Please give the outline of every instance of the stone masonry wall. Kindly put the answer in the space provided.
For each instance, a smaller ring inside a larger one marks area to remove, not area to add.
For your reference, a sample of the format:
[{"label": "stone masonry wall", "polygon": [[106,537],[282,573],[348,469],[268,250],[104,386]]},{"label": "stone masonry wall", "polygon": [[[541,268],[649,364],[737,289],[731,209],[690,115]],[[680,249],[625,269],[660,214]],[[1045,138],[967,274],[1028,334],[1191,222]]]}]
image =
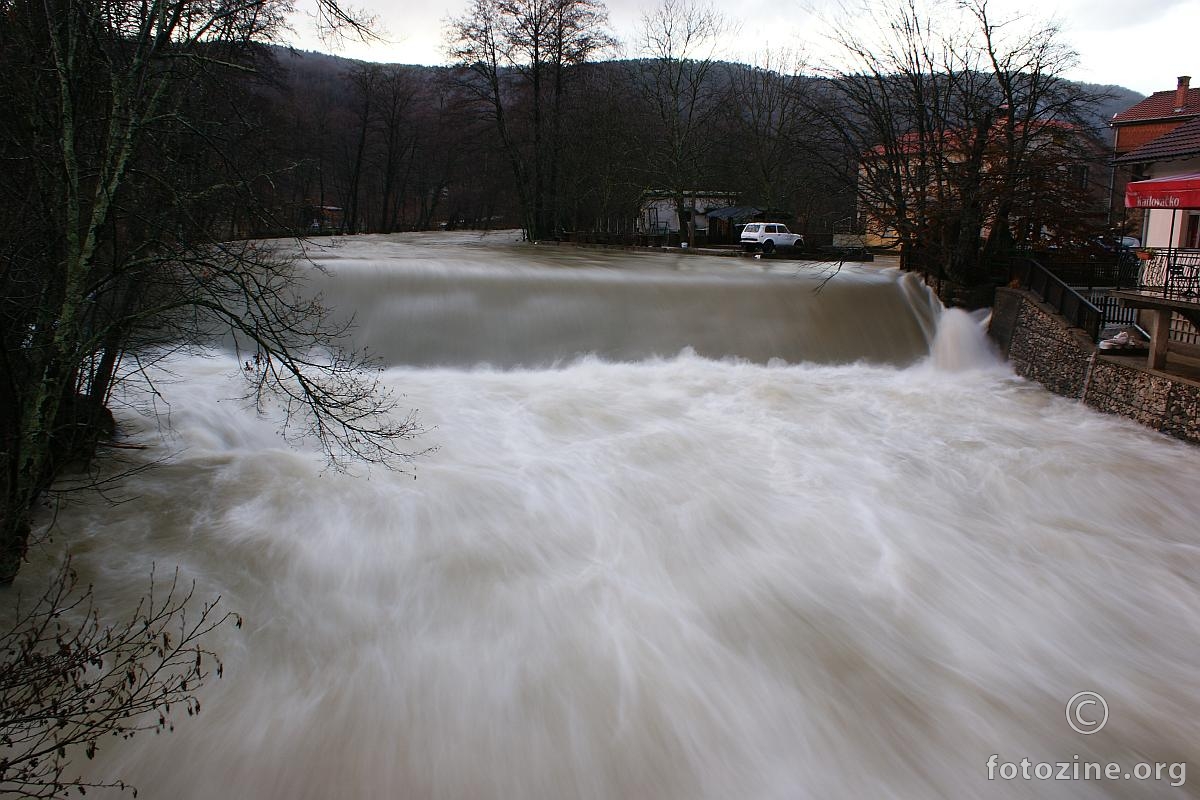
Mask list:
[{"label": "stone masonry wall", "polygon": [[1060,317],[1025,290],[998,289],[991,330],[993,337],[997,338],[1017,374],[1040,383],[1055,393],[1068,397],[1081,398],[1094,348],[1087,335],[1078,329],[1068,327]]},{"label": "stone masonry wall", "polygon": [[1200,383],[1152,372],[1125,361],[1099,357],[1095,346],[1083,331],[1070,327],[1062,317],[1025,290],[1002,288],[997,291],[990,332],[1005,353],[1017,374],[1040,383],[1057,394],[1078,399],[1098,410],[1127,417],[1171,436],[1200,443]]}]

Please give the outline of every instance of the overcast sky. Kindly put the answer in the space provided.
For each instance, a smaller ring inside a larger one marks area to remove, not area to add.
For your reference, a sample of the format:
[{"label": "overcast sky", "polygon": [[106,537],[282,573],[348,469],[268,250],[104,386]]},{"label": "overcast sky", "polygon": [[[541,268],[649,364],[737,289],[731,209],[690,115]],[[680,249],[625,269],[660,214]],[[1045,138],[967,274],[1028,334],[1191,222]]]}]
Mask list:
[{"label": "overcast sky", "polygon": [[[1200,49],[1194,45],[1200,24],[1200,0],[1140,0],[1136,4],[1120,0],[1047,0],[1037,3],[1014,0],[991,0],[992,13],[1052,15],[1061,25],[1067,42],[1079,53],[1079,65],[1068,77],[1095,83],[1121,85],[1144,94],[1174,88],[1178,75],[1197,75],[1194,85],[1200,85]],[[353,4],[378,16],[387,41],[370,45],[350,44],[330,48],[315,38],[305,17],[297,17],[293,45],[373,61],[431,65],[444,64],[443,25],[446,18],[463,13],[467,0],[354,0]],[[722,41],[723,55],[731,60],[750,62],[766,48],[802,51],[819,61],[827,51],[823,17],[829,15],[833,0],[743,0],[737,3],[716,3],[717,7],[734,13],[741,32]],[[633,56],[633,44],[641,15],[653,0],[611,0],[608,4],[612,28]]]}]

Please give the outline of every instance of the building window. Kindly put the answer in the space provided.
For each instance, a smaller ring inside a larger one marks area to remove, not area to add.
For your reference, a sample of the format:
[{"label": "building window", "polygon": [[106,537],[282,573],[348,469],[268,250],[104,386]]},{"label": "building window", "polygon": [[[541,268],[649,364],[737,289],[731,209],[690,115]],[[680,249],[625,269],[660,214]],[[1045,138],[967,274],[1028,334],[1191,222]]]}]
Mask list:
[{"label": "building window", "polygon": [[1071,166],[1070,171],[1071,181],[1079,188],[1084,189],[1088,188],[1089,168],[1087,164],[1076,164]]}]

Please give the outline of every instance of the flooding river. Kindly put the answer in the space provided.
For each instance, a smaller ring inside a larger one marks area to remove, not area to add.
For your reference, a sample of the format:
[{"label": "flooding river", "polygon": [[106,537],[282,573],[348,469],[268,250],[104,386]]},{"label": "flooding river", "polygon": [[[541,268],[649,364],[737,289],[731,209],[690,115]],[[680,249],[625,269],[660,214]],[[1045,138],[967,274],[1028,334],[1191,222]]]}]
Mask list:
[{"label": "flooding river", "polygon": [[[169,734],[109,743],[89,769],[131,780],[146,798],[911,798],[1200,796],[1190,781],[1004,779],[997,764],[1116,762],[1125,773],[1146,762],[1200,764],[1200,451],[1116,418],[1099,415],[1016,377],[989,349],[976,317],[940,310],[911,276],[873,266],[847,266],[822,289],[820,265],[519,246],[503,235],[422,234],[356,238],[311,254],[331,272],[317,280],[333,305],[356,313],[358,340],[386,361],[385,379],[427,428],[415,474],[328,472],[314,450],[286,446],[274,421],[242,407],[235,357],[219,351],[174,359],[158,384],[170,431],[132,405],[119,412],[124,437],[151,446],[132,457],[165,462],[129,480],[117,507],[92,498],[62,512],[54,548],[69,542],[81,571],[113,614],[143,590],[151,564],[173,565],[246,621],[211,641],[226,659],[225,677],[203,688],[204,711]],[[1111,713],[1104,730],[1085,737],[1067,725],[1066,702],[1085,689],[1103,695]],[[36,585],[40,560],[20,578]]]}]

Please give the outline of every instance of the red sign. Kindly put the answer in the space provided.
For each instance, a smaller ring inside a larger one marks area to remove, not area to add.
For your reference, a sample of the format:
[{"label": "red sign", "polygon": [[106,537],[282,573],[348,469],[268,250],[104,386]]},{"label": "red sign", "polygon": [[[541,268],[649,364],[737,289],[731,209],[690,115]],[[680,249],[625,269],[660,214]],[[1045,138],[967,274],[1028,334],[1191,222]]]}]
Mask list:
[{"label": "red sign", "polygon": [[1200,172],[1128,183],[1126,190],[1125,206],[1129,208],[1170,209],[1200,209]]}]

